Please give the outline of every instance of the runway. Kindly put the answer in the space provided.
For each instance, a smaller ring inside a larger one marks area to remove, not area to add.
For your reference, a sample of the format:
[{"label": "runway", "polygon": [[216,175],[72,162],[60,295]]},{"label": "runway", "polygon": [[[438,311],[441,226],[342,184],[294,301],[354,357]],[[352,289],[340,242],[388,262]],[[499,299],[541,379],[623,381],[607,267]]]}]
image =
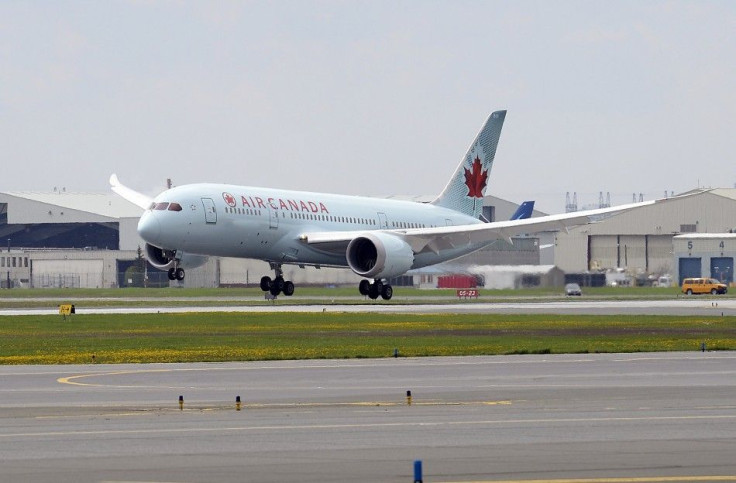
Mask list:
[{"label": "runway", "polygon": [[[407,359],[294,361],[211,364],[177,364],[89,366],[7,366],[0,368],[0,481],[110,481],[413,482],[413,460],[423,460],[424,482],[515,481],[635,482],[660,481],[736,481],[736,353],[687,353],[563,355]],[[235,396],[242,398],[242,411],[235,410]],[[407,405],[406,390],[412,393],[412,405]],[[184,396],[183,410],[179,408],[178,396]]]}]

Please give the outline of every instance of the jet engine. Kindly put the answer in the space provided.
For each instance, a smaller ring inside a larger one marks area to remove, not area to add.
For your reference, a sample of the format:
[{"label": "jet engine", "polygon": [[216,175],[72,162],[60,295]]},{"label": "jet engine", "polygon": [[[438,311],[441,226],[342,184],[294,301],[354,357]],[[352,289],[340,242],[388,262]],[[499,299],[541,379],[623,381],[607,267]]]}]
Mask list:
[{"label": "jet engine", "polygon": [[414,262],[414,252],[406,242],[395,236],[378,232],[376,233],[367,233],[351,240],[347,248],[346,256],[349,267],[357,274],[364,277],[376,279],[396,277],[403,274],[411,268]]},{"label": "jet engine", "polygon": [[157,247],[147,243],[145,246],[145,253],[146,257],[151,264],[158,269],[165,270],[176,267],[185,268],[195,268],[204,264],[208,258],[207,256],[189,254],[176,250],[170,250]]}]

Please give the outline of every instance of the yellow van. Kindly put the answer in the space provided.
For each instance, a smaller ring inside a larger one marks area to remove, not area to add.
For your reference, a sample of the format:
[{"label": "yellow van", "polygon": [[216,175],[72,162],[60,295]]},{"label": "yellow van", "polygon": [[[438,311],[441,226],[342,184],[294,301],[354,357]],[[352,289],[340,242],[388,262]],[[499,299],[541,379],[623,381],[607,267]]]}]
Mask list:
[{"label": "yellow van", "polygon": [[727,293],[727,285],[726,285],[715,279],[710,278],[687,278],[683,280],[682,288],[682,292],[688,295],[697,294],[705,294],[709,293],[713,295]]}]

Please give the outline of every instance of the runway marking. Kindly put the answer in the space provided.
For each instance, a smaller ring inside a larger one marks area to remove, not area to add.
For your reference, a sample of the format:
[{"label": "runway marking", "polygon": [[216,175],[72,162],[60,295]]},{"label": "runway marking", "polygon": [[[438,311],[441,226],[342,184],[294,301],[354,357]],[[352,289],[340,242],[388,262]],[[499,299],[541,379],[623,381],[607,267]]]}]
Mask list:
[{"label": "runway marking", "polygon": [[[208,367],[152,369],[141,369],[81,374],[57,378],[58,383],[78,386],[97,387],[133,388],[163,388],[176,389],[190,386],[127,385],[78,382],[81,379],[110,376],[155,373],[226,371],[286,370],[305,369],[344,369],[384,367],[388,363],[381,359],[379,363],[365,364],[361,363],[307,364],[295,366],[276,365],[270,366],[216,367]],[[401,367],[408,367],[415,366],[422,367],[509,364],[558,363],[571,363],[600,362],[599,359],[584,359],[554,360],[549,359],[516,361],[510,360],[505,360],[474,362],[455,361],[439,363],[433,360],[402,362]],[[518,380],[546,378],[567,379],[580,379],[594,377],[589,374],[572,374],[562,375],[545,374],[530,376],[506,376],[493,379],[511,379]],[[575,384],[514,384],[493,383],[474,386],[483,388],[492,387],[582,387]],[[688,371],[669,374],[679,376],[688,376],[705,374],[730,375],[736,374],[736,371],[726,371],[708,372]],[[636,377],[651,377],[659,374],[650,372],[644,373],[635,373],[619,374],[619,376]],[[682,360],[682,358],[643,358],[637,360]],[[638,359],[613,359],[614,362],[630,362]],[[437,386],[420,386],[424,388]]]},{"label": "runway marking", "polygon": [[[204,433],[258,431],[328,430],[410,427],[443,427],[521,424],[599,422],[669,421],[704,420],[731,420],[736,419],[736,415],[712,415],[710,416],[677,416],[643,417],[580,418],[509,420],[452,421],[444,422],[405,422],[383,423],[347,424],[286,425],[244,426],[213,428],[213,427],[144,429],[126,430],[62,431],[15,433],[0,434],[0,439],[24,437],[73,436],[110,435],[171,434],[190,433]],[[171,412],[181,413],[178,409]],[[540,480],[556,482],[558,480]]]},{"label": "runway marking", "polygon": [[524,480],[483,480],[440,482],[438,483],[660,483],[695,482],[736,481],[736,476],[666,476],[662,477],[632,477],[610,478],[567,479]]},{"label": "runway marking", "polygon": [[[72,381],[77,379],[93,377],[98,377],[144,373],[153,373],[172,372],[177,370],[175,369],[147,369],[145,370],[136,370],[86,374],[58,378],[57,382],[61,384],[66,384],[79,386],[100,387],[136,388],[149,387],[163,388],[166,386],[142,386],[140,385],[126,386],[103,384],[84,383]],[[193,370],[200,370],[198,369],[190,369]]]}]

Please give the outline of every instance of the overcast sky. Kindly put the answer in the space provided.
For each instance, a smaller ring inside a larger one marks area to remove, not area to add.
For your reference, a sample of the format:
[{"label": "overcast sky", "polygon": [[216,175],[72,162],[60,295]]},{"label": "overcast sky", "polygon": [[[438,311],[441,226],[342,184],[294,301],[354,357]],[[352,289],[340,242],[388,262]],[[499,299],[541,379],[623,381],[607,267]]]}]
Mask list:
[{"label": "overcast sky", "polygon": [[84,1],[8,1],[0,2],[0,191],[51,191],[55,186],[70,191],[107,191],[109,174],[116,172],[123,183],[149,194],[159,191],[170,176],[176,184],[207,181],[364,195],[437,194],[444,186],[487,116],[493,110],[508,109],[488,192],[512,201],[534,200],[546,212],[564,212],[565,192],[577,192],[579,205],[598,202],[598,192],[610,192],[614,204],[632,201],[633,192],[651,199],[697,187],[733,187],[736,180],[736,2],[730,1],[336,1]]}]

